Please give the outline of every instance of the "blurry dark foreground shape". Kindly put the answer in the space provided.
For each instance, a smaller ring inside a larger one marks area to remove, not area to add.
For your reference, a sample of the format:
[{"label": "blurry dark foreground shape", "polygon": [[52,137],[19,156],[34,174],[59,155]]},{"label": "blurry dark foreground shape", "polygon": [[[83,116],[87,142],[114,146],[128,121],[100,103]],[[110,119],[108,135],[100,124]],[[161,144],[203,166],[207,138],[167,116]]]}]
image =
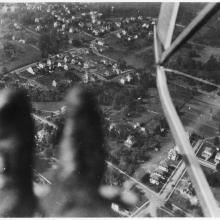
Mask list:
[{"label": "blurry dark foreground shape", "polygon": [[25,92],[21,90],[14,91],[14,90],[5,89],[0,91],[0,202],[0,217],[31,217],[36,215],[38,207],[37,204],[37,200],[34,195],[33,191],[32,176],[34,141],[34,123],[31,114],[31,106],[28,98]]},{"label": "blurry dark foreground shape", "polygon": [[104,140],[102,126],[102,120],[101,113],[95,100],[93,95],[83,88],[78,86],[76,86],[67,96],[66,100],[67,110],[67,117],[59,150],[60,160],[60,168],[57,173],[57,179],[58,185],[54,186],[48,196],[49,202],[46,206],[50,216],[75,217],[113,217],[117,215],[111,210],[111,201],[102,197],[99,192],[99,188],[102,180],[105,169],[105,158],[106,154],[104,148]]}]

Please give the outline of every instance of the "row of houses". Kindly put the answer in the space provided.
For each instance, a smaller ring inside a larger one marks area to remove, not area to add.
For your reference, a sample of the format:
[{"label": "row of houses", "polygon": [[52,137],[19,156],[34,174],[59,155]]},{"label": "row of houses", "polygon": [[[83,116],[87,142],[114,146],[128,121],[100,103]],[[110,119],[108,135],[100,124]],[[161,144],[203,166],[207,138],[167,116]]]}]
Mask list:
[{"label": "row of houses", "polygon": [[169,165],[170,161],[178,161],[180,157],[180,155],[176,146],[175,147],[170,149],[168,153],[167,159],[163,161],[159,164],[158,168],[151,172],[149,180],[151,184],[156,185],[165,184],[167,180],[171,174],[171,172],[169,170]]},{"label": "row of houses", "polygon": [[[128,17],[122,18],[121,21],[116,21],[106,20],[102,18],[103,14],[97,11],[93,10],[89,10],[86,4],[73,4],[69,5],[63,4],[47,4],[45,5],[37,5],[37,10],[39,7],[42,11],[41,17],[38,12],[38,17],[35,17],[35,23],[34,27],[37,32],[47,31],[52,28],[58,32],[71,34],[73,33],[77,33],[81,31],[85,31],[90,34],[97,37],[101,37],[105,34],[118,30],[122,28],[121,36],[127,35],[124,33],[128,31],[129,39],[138,39],[141,33],[146,36],[149,28],[152,29],[152,21],[142,17],[144,16]],[[31,10],[36,9],[35,7],[30,7],[30,5],[27,5],[27,9]],[[129,28],[132,24],[135,28],[132,32]],[[46,15],[47,22],[44,21]]]},{"label": "row of houses", "polygon": [[151,184],[158,185],[162,184],[160,183],[165,183],[168,177],[169,169],[169,167],[167,162],[166,160],[162,162],[161,162],[158,167],[157,169],[156,169],[152,172],[151,172],[149,180]]},{"label": "row of houses", "polygon": [[219,150],[215,149],[217,148],[213,146],[208,146],[204,147],[204,148],[201,154],[201,155],[206,161],[212,158],[213,156],[214,158],[215,165],[216,164],[220,163],[220,154]]},{"label": "row of houses", "polygon": [[137,40],[143,37],[147,37],[149,38],[153,36],[153,26],[154,22],[152,21],[146,20],[148,21],[141,21],[137,19],[136,21],[131,23],[127,22],[123,22],[119,23],[120,30],[119,31],[115,33],[117,38],[129,42],[133,42],[131,41]]}]

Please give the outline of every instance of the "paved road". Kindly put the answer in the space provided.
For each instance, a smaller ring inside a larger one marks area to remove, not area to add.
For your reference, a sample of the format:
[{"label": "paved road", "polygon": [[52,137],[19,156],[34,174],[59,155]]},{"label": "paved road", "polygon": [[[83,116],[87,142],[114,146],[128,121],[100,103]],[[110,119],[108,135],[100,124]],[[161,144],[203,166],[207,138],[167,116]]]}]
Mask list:
[{"label": "paved road", "polygon": [[[161,192],[161,197],[165,200],[167,200],[169,198],[173,191],[174,185],[176,186],[179,179],[180,179],[186,168],[185,163],[182,161],[178,168],[174,174],[171,179],[173,180],[171,181],[169,181],[166,186],[162,193]],[[198,151],[201,147],[203,142],[202,141],[198,141],[193,148],[196,154]]]},{"label": "paved road", "polygon": [[32,114],[34,118],[35,119],[40,121],[44,123],[45,124],[49,124],[47,125],[51,126],[56,129],[58,128],[58,126],[51,122],[38,115],[34,114]]},{"label": "paved road", "polygon": [[[113,168],[124,175],[130,180],[142,188],[142,189],[145,193],[146,196],[149,200],[149,201],[148,201],[146,202],[133,213],[130,217],[135,216],[143,216],[147,214],[145,213],[150,213],[151,215],[156,217],[156,211],[157,207],[164,205],[164,201],[165,202],[156,192],[152,190],[148,187],[134,178],[130,176],[123,171],[121,170],[110,162],[108,161],[106,161],[107,165]],[[149,202],[150,201],[150,205],[146,208],[144,209],[149,203]]]}]

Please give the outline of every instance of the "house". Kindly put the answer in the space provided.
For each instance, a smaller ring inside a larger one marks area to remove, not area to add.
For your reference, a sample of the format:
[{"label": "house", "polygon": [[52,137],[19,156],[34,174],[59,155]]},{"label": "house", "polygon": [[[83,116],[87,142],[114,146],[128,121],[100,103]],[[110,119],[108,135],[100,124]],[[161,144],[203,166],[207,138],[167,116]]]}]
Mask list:
[{"label": "house", "polygon": [[65,55],[64,59],[63,59],[66,64],[68,60],[68,59]]},{"label": "house", "polygon": [[206,160],[210,159],[213,155],[215,151],[215,148],[213,147],[205,147],[204,151],[203,151],[201,156],[205,158],[205,160]]},{"label": "house", "polygon": [[87,62],[85,62],[83,66],[86,70],[87,69],[89,68],[89,63]]},{"label": "house", "polygon": [[118,33],[115,35],[119,38],[121,38],[121,37],[120,33]]},{"label": "house", "polygon": [[42,141],[48,134],[48,133],[45,129],[41,129],[41,130],[37,132],[37,138],[40,140],[38,141]]},{"label": "house", "polygon": [[100,62],[104,64],[107,64],[107,60],[105,59],[101,59]]},{"label": "house", "polygon": [[140,131],[144,134],[146,133],[146,128],[144,127],[140,127]]},{"label": "house", "polygon": [[43,63],[39,63],[38,66],[41,70],[42,69],[44,68],[44,64]]},{"label": "house", "polygon": [[122,30],[122,34],[125,35],[126,35],[127,32],[124,30]]},{"label": "house", "polygon": [[35,23],[39,23],[39,18],[35,18]]},{"label": "house", "polygon": [[21,39],[17,42],[24,44],[25,44],[25,40],[23,39]]},{"label": "house", "polygon": [[55,87],[57,86],[57,83],[54,79],[52,82],[52,86]]},{"label": "house", "polygon": [[62,112],[60,113],[65,113],[67,111],[67,107],[66,106],[62,106],[60,110]]},{"label": "house", "polygon": [[69,28],[69,33],[73,33],[73,28]]},{"label": "house", "polygon": [[169,170],[169,167],[166,161],[164,161],[160,163],[158,168],[163,171],[166,172],[170,171]]},{"label": "house", "polygon": [[156,170],[152,173],[154,174],[160,178],[160,179],[165,180],[166,178],[163,171],[159,169]]},{"label": "house", "polygon": [[38,32],[41,30],[41,26],[39,25],[34,29]]},{"label": "house", "polygon": [[116,129],[116,124],[115,123],[111,123],[109,127],[109,131],[113,131],[111,130]]},{"label": "house", "polygon": [[175,161],[177,161],[179,159],[179,155],[177,151],[173,148],[169,150],[168,155],[168,159]]},{"label": "house", "polygon": [[140,127],[140,123],[138,122],[136,122],[133,126],[134,130],[135,129]]},{"label": "house", "polygon": [[144,28],[149,28],[149,24],[144,23],[142,26]]},{"label": "house", "polygon": [[52,65],[52,63],[50,59],[47,60],[47,65],[50,66]]},{"label": "house", "polygon": [[37,74],[33,71],[32,67],[28,67],[26,70],[33,75]]},{"label": "house", "polygon": [[123,86],[125,83],[125,79],[123,78],[122,79],[121,77],[120,82]]},{"label": "house", "polygon": [[217,152],[217,153],[214,160],[216,164],[219,163],[220,163],[220,152]]},{"label": "house", "polygon": [[14,24],[15,29],[19,30],[23,29],[22,28],[19,24],[15,23]]},{"label": "house", "polygon": [[83,75],[82,79],[84,83],[88,83],[89,81],[89,76],[87,72]]},{"label": "house", "polygon": [[63,68],[65,68],[63,69],[67,71],[68,70],[68,66],[65,64]]},{"label": "house", "polygon": [[58,22],[54,22],[54,27],[55,29],[58,25]]},{"label": "house", "polygon": [[104,74],[106,76],[110,76],[110,75],[109,71],[105,71]]},{"label": "house", "polygon": [[65,24],[62,24],[62,30],[65,30]]},{"label": "house", "polygon": [[126,146],[129,148],[131,148],[136,142],[135,137],[131,135],[129,135],[125,141],[124,144]]},{"label": "house", "polygon": [[129,75],[127,75],[126,78],[127,82],[129,82],[130,83],[132,79],[133,78]]},{"label": "house", "polygon": [[104,42],[100,41],[98,41],[97,44],[101,46],[104,46]]},{"label": "house", "polygon": [[150,178],[149,180],[151,184],[158,185],[160,184],[160,177],[157,175],[153,173],[151,173]]}]

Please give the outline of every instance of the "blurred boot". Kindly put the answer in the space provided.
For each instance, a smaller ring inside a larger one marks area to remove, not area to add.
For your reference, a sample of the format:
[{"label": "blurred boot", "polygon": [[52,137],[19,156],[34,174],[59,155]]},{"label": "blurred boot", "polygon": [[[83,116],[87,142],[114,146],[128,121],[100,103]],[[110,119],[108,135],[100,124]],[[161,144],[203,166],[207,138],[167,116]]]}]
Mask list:
[{"label": "blurred boot", "polygon": [[0,217],[31,217],[37,214],[37,200],[34,195],[33,190],[32,177],[32,173],[34,142],[34,123],[31,116],[31,106],[28,98],[25,92],[21,90],[14,91],[14,90],[5,89],[5,90],[0,91],[0,202]]},{"label": "blurred boot", "polygon": [[92,94],[83,88],[78,86],[76,86],[68,95],[66,99],[67,111],[67,117],[63,132],[63,136],[60,145],[59,153],[60,157],[60,168],[57,174],[57,180],[58,184],[54,186],[48,198],[50,202],[47,205],[50,216],[75,217],[112,217],[117,215],[111,210],[111,201],[103,198],[99,193],[99,189],[103,175],[105,171],[105,158],[106,154],[103,146],[104,142],[101,112]]}]

